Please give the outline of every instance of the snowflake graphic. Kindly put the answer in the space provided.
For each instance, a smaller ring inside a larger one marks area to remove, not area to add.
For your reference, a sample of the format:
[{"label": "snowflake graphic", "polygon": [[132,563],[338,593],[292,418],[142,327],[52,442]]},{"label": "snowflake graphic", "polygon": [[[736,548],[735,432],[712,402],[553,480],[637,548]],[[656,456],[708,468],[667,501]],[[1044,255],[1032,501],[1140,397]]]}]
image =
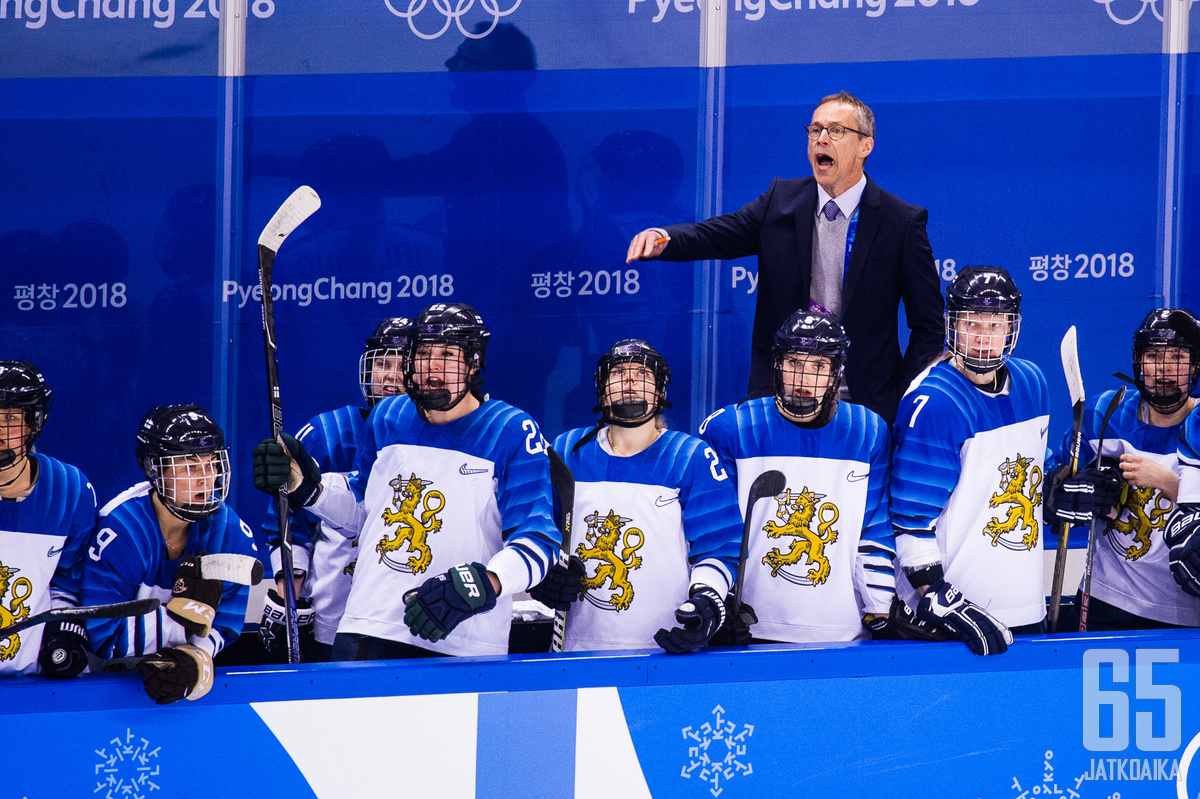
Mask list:
[{"label": "snowflake graphic", "polygon": [[94,750],[99,759],[95,766],[96,786],[92,795],[100,796],[102,791],[105,799],[144,799],[148,793],[160,790],[160,786],[152,780],[159,775],[158,755],[161,747],[153,747],[147,739],[137,736],[127,727],[124,736],[114,737],[105,748]]},{"label": "snowflake graphic", "polygon": [[703,723],[698,729],[689,726],[682,729],[683,738],[689,742],[688,755],[688,764],[682,768],[681,777],[688,779],[695,777],[713,786],[707,790],[715,797],[723,793],[722,780],[726,783],[736,776],[748,776],[753,773],[752,763],[744,759],[747,751],[746,741],[754,732],[754,725],[743,724],[740,732],[735,732],[739,726],[726,719],[724,709],[718,704],[712,711],[713,720]]}]

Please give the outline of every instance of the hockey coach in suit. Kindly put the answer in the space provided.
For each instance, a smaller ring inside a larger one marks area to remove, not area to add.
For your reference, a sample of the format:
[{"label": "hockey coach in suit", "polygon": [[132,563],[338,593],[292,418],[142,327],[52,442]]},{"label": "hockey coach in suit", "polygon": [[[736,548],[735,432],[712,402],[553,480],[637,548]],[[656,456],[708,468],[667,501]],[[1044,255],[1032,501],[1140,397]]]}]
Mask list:
[{"label": "hockey coach in suit", "polygon": [[[874,114],[861,100],[845,92],[822,99],[805,129],[813,178],[775,179],[766,192],[737,211],[693,224],[681,224],[641,231],[630,243],[627,260],[656,258],[673,262],[758,256],[759,278],[751,347],[750,393],[759,393],[773,384],[771,349],[774,332],[792,312],[804,306],[840,317],[851,343],[844,374],[850,400],[872,409],[891,424],[905,388],[943,348],[944,329],[941,287],[926,229],[927,211],[880,189],[863,171],[874,144]],[[910,334],[906,353],[901,354],[897,325],[899,303],[903,301]]]}]

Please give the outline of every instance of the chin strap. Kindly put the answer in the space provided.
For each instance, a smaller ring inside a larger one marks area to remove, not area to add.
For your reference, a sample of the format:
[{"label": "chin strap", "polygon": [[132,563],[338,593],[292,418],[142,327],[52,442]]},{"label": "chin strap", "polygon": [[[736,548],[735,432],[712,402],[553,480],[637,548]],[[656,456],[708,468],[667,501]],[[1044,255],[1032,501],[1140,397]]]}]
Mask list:
[{"label": "chin strap", "polygon": [[[22,478],[25,473],[30,467],[31,459],[26,455],[24,459],[25,463],[18,473],[13,479],[3,483],[0,483],[0,488],[5,488],[13,484]],[[12,450],[7,450],[7,452],[12,452]]]}]

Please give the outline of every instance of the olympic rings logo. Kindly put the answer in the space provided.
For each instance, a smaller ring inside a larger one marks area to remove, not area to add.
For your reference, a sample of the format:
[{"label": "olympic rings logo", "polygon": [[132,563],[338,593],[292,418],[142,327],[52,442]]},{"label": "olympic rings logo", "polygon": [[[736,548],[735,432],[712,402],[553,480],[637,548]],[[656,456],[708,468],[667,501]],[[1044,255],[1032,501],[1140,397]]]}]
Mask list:
[{"label": "olympic rings logo", "polygon": [[[437,39],[446,33],[452,22],[464,36],[471,39],[482,39],[493,31],[502,18],[514,12],[523,0],[516,0],[508,10],[500,11],[499,0],[479,0],[482,9],[493,17],[490,26],[481,33],[474,33],[465,29],[461,19],[474,5],[476,0],[454,0],[453,8],[451,0],[409,0],[406,12],[398,11],[392,4],[392,0],[384,0],[389,11],[396,16],[407,20],[409,26],[413,33],[422,39],[429,40]],[[444,16],[444,22],[437,32],[431,34],[420,31],[415,22],[417,16],[430,4]]]},{"label": "olympic rings logo", "polygon": [[[1163,22],[1163,14],[1156,5],[1159,0],[1140,0],[1141,6],[1135,15],[1129,18],[1123,18],[1114,13],[1112,6],[1115,0],[1094,0],[1094,2],[1105,5],[1108,16],[1115,22],[1121,25],[1130,25],[1138,21],[1144,14],[1148,6],[1159,22]],[[1188,0],[1189,8],[1198,0]],[[1180,0],[1162,0],[1165,2],[1177,2]]]}]

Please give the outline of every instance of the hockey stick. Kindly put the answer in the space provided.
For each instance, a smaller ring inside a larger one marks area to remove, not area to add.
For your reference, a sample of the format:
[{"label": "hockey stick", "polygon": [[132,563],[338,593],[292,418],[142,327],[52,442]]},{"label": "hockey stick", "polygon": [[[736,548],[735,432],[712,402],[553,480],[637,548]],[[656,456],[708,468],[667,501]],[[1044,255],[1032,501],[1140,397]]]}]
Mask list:
[{"label": "hockey stick", "polygon": [[[566,567],[570,557],[575,482],[572,472],[555,450],[551,447],[547,447],[547,453],[550,459],[551,482],[558,495],[561,512],[561,516],[558,522],[562,538],[562,543],[558,561],[559,565]],[[567,621],[567,612],[555,610],[550,651],[557,653],[563,651]]]},{"label": "hockey stick", "polygon": [[216,553],[203,555],[199,558],[201,579],[218,580],[250,586],[257,585],[263,578],[263,565],[259,560],[250,556],[233,553]]},{"label": "hockey stick", "polygon": [[13,636],[33,626],[60,621],[84,621],[90,619],[132,617],[154,612],[160,605],[158,598],[143,598],[125,602],[93,606],[59,608],[42,612],[9,626],[0,629],[0,640]]},{"label": "hockey stick", "polygon": [[[1077,345],[1077,329],[1072,325],[1063,337],[1060,347],[1060,355],[1072,405],[1072,427],[1069,456],[1069,477],[1075,477],[1082,445],[1082,428],[1084,412],[1085,394],[1078,358]],[[1066,563],[1070,523],[1061,523],[1058,527],[1058,541],[1053,574],[1047,629],[1052,633],[1057,631]]]},{"label": "hockey stick", "polygon": [[737,617],[741,609],[744,578],[753,518],[753,511],[757,501],[765,497],[773,497],[783,493],[786,487],[786,479],[782,472],[775,470],[768,470],[759,475],[751,485],[747,501],[738,566],[738,571],[732,595],[729,616],[733,618]]},{"label": "hockey stick", "polygon": [[[1085,564],[1084,581],[1080,604],[1080,622],[1079,631],[1086,633],[1090,596],[1093,560],[1098,527],[1102,523],[1102,519],[1094,515],[1089,527],[1088,545]],[[1126,393],[1126,386],[1121,386],[1117,391],[1107,407],[1103,417],[1096,449],[1096,459],[1098,464],[1103,454],[1103,445],[1107,426],[1111,417],[1123,401]]]},{"label": "hockey stick", "polygon": [[[274,260],[284,240],[309,216],[320,207],[320,198],[312,188],[302,185],[281,205],[263,230],[258,240],[259,273],[262,298],[262,313],[272,437],[278,439],[283,431],[281,401],[277,359],[271,276]],[[276,505],[284,588],[289,663],[300,663],[299,625],[296,602],[292,546],[289,528],[287,482],[278,489]]]}]

